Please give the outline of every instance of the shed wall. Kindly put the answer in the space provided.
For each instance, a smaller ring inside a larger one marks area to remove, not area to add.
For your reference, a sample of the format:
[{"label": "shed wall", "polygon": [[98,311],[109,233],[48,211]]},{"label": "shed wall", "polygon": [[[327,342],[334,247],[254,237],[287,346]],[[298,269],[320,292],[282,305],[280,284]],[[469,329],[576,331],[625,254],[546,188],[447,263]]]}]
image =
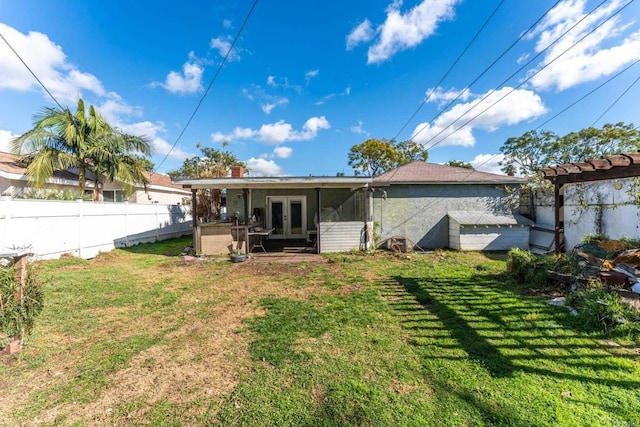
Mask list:
[{"label": "shed wall", "polygon": [[[449,228],[448,211],[466,211],[511,212],[514,194],[509,194],[503,185],[455,184],[394,185],[377,189],[374,193],[373,218],[379,227],[380,240],[395,236],[405,236],[424,249],[449,247]],[[386,193],[386,198],[382,197],[383,189]]]}]

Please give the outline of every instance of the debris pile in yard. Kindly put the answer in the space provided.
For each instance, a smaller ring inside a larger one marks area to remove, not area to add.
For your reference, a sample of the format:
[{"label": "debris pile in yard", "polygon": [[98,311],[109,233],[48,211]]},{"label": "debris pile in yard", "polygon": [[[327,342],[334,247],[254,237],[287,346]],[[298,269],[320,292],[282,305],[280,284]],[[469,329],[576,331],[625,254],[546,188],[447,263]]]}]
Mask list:
[{"label": "debris pile in yard", "polygon": [[640,249],[633,249],[621,251],[623,248],[620,242],[605,240],[596,244],[582,245],[575,248],[572,255],[575,264],[580,272],[578,277],[569,275],[561,275],[552,271],[548,272],[548,278],[552,280],[563,281],[574,285],[592,280],[598,280],[605,284],[609,290],[618,294],[621,300],[640,311]]}]

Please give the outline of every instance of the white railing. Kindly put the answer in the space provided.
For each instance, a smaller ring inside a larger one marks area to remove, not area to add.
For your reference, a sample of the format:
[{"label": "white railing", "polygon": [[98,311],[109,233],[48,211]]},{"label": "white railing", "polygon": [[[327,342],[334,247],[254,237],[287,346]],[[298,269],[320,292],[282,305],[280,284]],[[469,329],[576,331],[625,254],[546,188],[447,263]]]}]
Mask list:
[{"label": "white railing", "polygon": [[28,248],[38,259],[52,259],[67,254],[87,259],[92,258],[101,252],[107,252],[117,247],[127,247],[139,243],[156,241],[191,234],[191,218],[185,206],[156,204],[147,205],[124,203],[100,203],[81,201],[24,200],[0,197],[0,252],[10,250]]}]

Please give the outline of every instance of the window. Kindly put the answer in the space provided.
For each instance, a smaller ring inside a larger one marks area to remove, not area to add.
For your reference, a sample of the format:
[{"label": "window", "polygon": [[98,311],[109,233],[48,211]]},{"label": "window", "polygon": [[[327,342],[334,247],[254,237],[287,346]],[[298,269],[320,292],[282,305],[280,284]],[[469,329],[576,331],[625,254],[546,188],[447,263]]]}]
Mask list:
[{"label": "window", "polygon": [[127,198],[124,192],[125,191],[117,190],[103,190],[102,195],[103,193],[103,201],[106,202],[123,202],[127,201]]}]

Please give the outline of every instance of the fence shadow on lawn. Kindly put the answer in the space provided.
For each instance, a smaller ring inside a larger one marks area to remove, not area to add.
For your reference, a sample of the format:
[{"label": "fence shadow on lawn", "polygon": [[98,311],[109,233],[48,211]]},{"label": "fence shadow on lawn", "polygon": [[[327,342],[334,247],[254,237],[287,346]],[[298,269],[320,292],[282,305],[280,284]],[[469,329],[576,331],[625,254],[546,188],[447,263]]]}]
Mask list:
[{"label": "fence shadow on lawn", "polygon": [[562,379],[592,382],[625,388],[640,387],[637,377],[621,375],[620,359],[637,360],[637,355],[625,347],[609,346],[598,342],[601,337],[581,332],[573,327],[571,316],[561,308],[551,307],[540,301],[518,295],[505,289],[494,274],[478,273],[472,279],[446,278],[392,277],[378,281],[383,295],[402,318],[403,328],[411,332],[411,343],[428,351],[429,357],[454,360],[469,359],[478,361],[493,378],[510,377],[517,371]]}]

